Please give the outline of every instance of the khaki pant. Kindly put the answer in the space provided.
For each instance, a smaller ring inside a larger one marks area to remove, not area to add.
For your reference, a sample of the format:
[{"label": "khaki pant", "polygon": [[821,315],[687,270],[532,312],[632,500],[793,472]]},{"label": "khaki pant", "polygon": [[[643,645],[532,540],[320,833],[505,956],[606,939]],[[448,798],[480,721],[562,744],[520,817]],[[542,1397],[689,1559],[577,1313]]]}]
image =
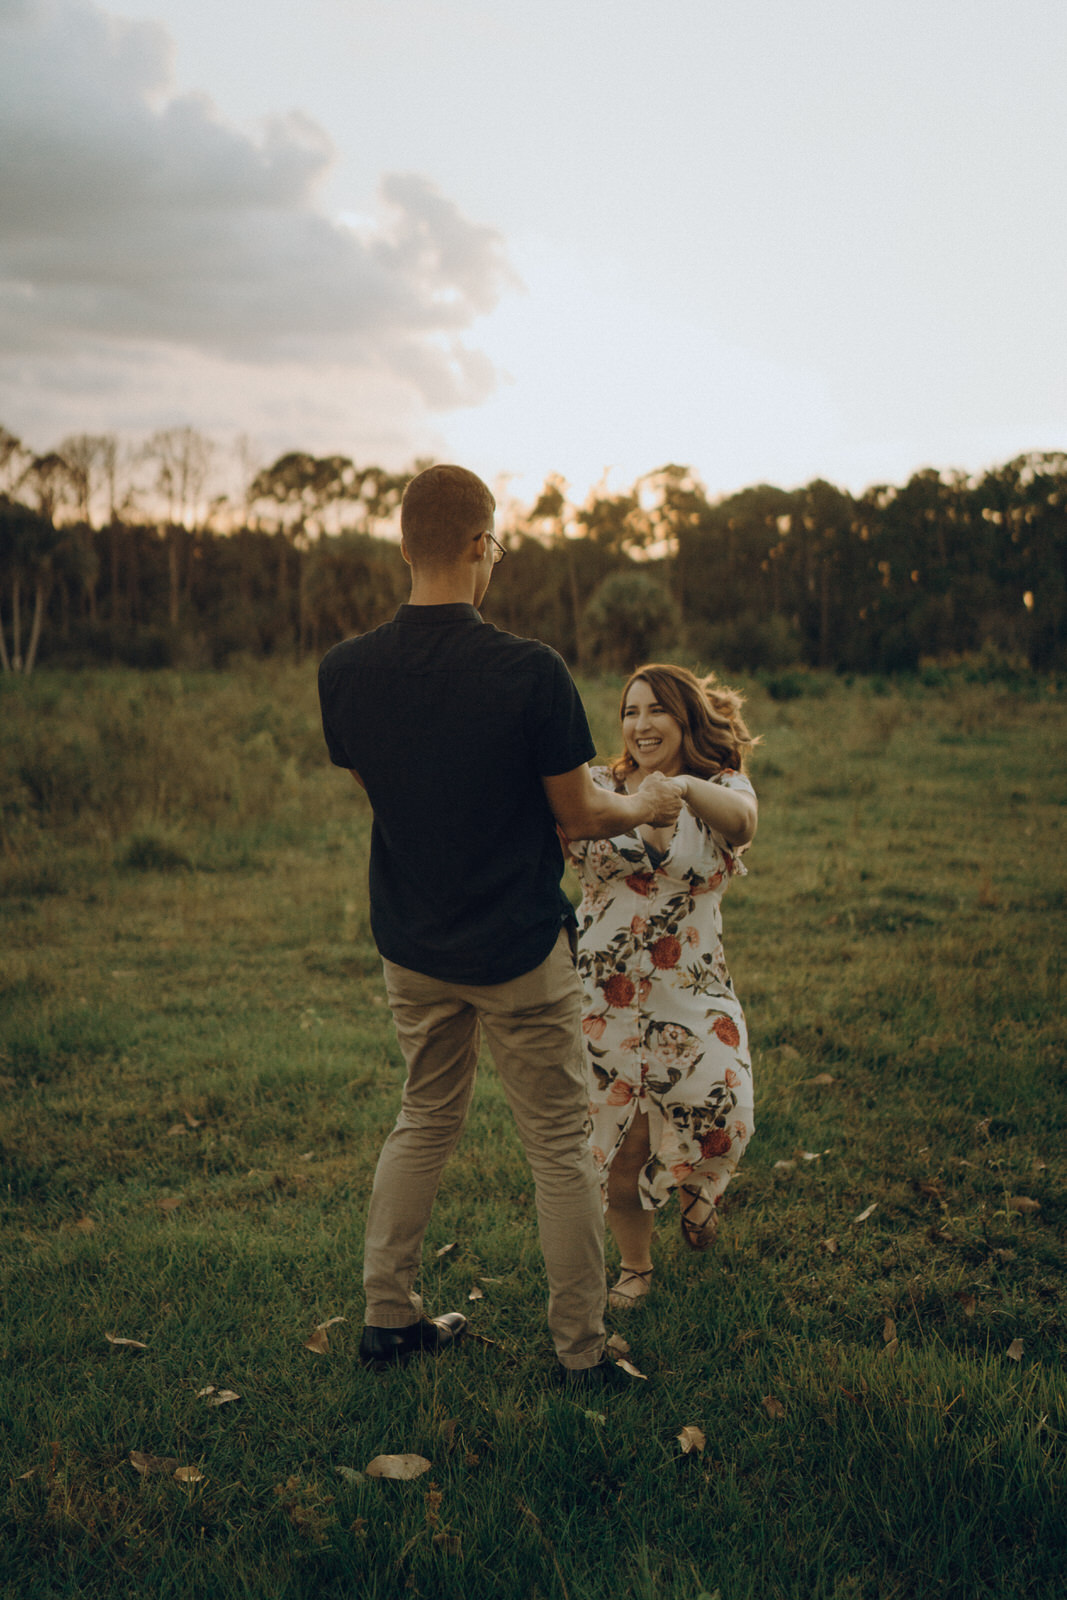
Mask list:
[{"label": "khaki pant", "polygon": [[422,1314],[422,1299],[413,1291],[424,1236],[443,1167],[460,1137],[473,1095],[481,1027],[485,1032],[534,1177],[539,1231],[549,1285],[548,1322],[558,1357],[565,1367],[585,1368],[599,1361],[604,1341],[603,1211],[599,1185],[586,1134],[588,1098],[580,1023],[581,994],[565,931],[542,965],[510,982],[488,986],[445,983],[384,961],[386,988],[407,1070],[400,1115],[383,1147],[375,1175],[367,1223],[364,1262],[367,1324],[382,1327],[406,1326]]}]

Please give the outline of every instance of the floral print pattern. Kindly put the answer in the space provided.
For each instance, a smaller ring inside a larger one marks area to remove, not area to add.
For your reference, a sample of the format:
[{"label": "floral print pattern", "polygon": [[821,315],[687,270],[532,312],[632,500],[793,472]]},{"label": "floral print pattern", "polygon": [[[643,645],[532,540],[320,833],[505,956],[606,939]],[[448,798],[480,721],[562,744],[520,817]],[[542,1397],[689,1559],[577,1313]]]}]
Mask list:
[{"label": "floral print pattern", "polygon": [[[582,1025],[589,1062],[593,1151],[603,1181],[638,1109],[648,1114],[651,1155],[638,1179],[641,1202],[646,1209],[660,1209],[678,1184],[698,1186],[717,1204],[753,1132],[752,1072],[744,1016],[729,975],[722,947],[721,898],[731,878],[746,873],[739,856],[684,805],[667,851],[655,867],[637,831],[608,840],[576,841],[569,846],[581,885],[578,968],[585,994]],[[724,771],[714,781],[753,794],[746,776]],[[615,786],[607,768],[594,768],[593,779],[606,788]]]}]

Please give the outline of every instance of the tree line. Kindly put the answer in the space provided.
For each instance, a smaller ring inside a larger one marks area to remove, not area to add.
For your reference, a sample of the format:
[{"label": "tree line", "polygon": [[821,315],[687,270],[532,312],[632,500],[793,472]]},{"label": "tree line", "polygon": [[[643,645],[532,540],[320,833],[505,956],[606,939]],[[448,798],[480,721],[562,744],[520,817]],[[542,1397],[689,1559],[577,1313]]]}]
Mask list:
[{"label": "tree line", "polygon": [[[532,505],[502,504],[497,530],[510,555],[495,574],[484,611],[497,625],[551,642],[576,669],[621,669],[661,651],[741,670],[804,666],[860,672],[913,671],[925,657],[941,660],[991,651],[1043,672],[1067,667],[1067,452],[1034,452],[975,476],[923,469],[901,486],[877,485],[857,497],[821,479],[790,490],[762,484],[713,498],[690,468],[671,463],[643,476],[625,493],[599,488],[574,504],[562,479],[551,475]],[[289,452],[267,467],[255,467],[237,450],[237,489],[211,492],[215,445],[191,427],[161,431],[134,452],[111,435],[76,435],[42,456],[0,427],[0,670],[26,674],[38,663],[220,666],[247,657],[316,657],[338,639],[385,621],[406,596],[408,583],[396,536],[403,483],[424,461],[399,474],[342,457]]]}]

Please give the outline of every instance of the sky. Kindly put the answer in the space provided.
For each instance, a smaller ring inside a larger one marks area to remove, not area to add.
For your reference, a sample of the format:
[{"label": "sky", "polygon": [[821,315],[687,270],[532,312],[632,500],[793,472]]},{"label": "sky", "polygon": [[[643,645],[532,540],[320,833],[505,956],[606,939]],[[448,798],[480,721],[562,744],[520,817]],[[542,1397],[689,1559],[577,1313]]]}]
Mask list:
[{"label": "sky", "polygon": [[116,0],[0,0],[0,422],[40,452],[72,433],[114,431],[127,438],[188,424],[225,443],[244,435],[254,462],[297,448],[400,470],[417,456],[460,461],[523,500],[556,471],[579,501],[595,483],[619,491],[669,460],[693,467],[713,496],[760,481],[790,487],[821,476],[856,491],[930,466],[976,472],[1027,450],[1067,449],[1067,9],[1060,0],[542,0]]}]

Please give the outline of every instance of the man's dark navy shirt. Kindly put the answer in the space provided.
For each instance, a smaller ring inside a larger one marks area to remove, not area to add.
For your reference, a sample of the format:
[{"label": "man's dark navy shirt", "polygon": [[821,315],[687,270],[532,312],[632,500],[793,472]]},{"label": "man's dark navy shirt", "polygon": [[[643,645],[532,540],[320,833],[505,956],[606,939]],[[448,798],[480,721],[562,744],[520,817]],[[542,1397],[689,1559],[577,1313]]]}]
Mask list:
[{"label": "man's dark navy shirt", "polygon": [[540,778],[572,771],[593,757],[594,747],[580,698],[562,658],[546,644],[508,634],[484,622],[473,605],[401,606],[394,620],[329,650],[318,671],[324,732],[332,761],[359,774],[373,808],[370,880],[371,927],[381,955],[401,966],[448,982],[499,984],[531,970],[547,958],[571,909],[561,889],[562,853]]}]

